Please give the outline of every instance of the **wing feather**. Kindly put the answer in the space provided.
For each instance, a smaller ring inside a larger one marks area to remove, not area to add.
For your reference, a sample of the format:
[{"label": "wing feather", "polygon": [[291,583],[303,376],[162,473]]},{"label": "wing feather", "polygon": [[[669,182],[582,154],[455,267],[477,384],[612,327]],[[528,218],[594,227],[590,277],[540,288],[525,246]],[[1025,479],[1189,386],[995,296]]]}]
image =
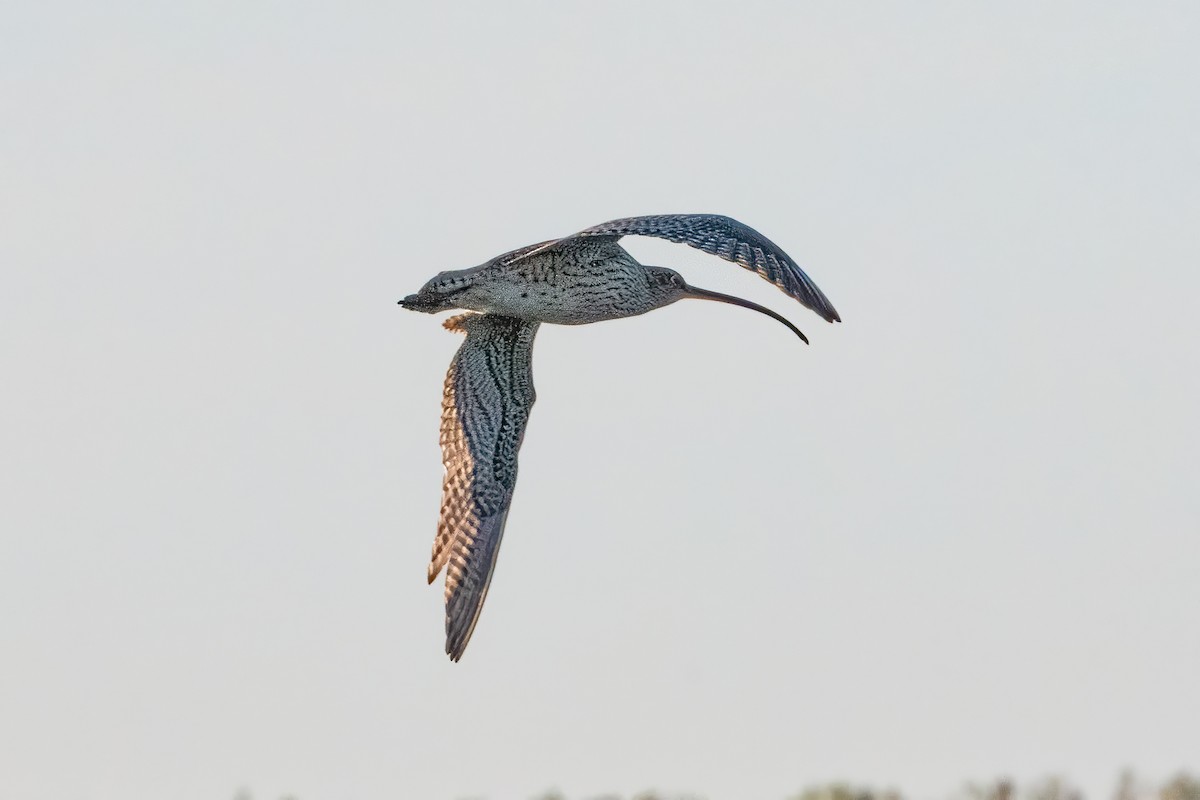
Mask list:
[{"label": "wing feather", "polygon": [[508,255],[506,263],[514,263],[577,238],[609,236],[615,239],[629,235],[649,236],[688,245],[737,264],[758,274],[830,322],[841,320],[832,304],[811,278],[780,248],[761,233],[730,217],[710,214],[669,214],[632,217],[613,220],[583,230],[564,238],[516,251]]},{"label": "wing feather", "polygon": [[451,330],[466,331],[467,337],[452,361],[444,386],[441,440],[445,470],[442,504],[428,575],[431,583],[445,566],[446,651],[455,662],[461,658],[480,615],[492,577],[517,476],[517,457],[535,395],[531,370],[532,344],[539,324],[496,315],[467,314],[451,318],[444,323]]}]

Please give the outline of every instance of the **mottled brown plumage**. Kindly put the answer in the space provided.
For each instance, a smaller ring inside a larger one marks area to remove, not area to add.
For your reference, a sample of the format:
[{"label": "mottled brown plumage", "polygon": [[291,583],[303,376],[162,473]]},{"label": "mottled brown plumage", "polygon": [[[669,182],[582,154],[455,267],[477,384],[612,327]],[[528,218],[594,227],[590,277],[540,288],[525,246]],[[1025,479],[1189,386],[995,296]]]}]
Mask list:
[{"label": "mottled brown plumage", "polygon": [[803,333],[776,312],[742,299],[689,286],[677,272],[666,268],[640,264],[617,243],[623,235],[648,235],[693,246],[754,271],[832,323],[841,319],[831,303],[790,257],[760,233],[730,218],[716,215],[660,215],[613,220],[572,235],[520,248],[473,268],[440,273],[400,303],[406,308],[429,313],[456,308],[479,312],[452,317],[444,323],[448,329],[467,333],[445,379],[441,430],[444,470],[442,506],[428,574],[430,583],[446,567],[446,651],[455,662],[461,657],[480,615],[495,566],[516,479],[518,453],[535,396],[531,370],[532,343],[540,323],[581,324],[642,314],[685,298],[707,299],[748,307],[782,322],[807,343]]},{"label": "mottled brown plumage", "polygon": [[531,370],[532,344],[539,324],[496,315],[465,314],[448,319],[444,325],[451,330],[465,332],[467,337],[455,355],[445,379],[440,440],[445,470],[441,511],[428,576],[431,583],[445,566],[448,574],[445,585],[447,652],[456,662],[460,658],[478,620],[493,573],[516,480],[518,453],[535,395]]},{"label": "mottled brown plumage", "polygon": [[689,286],[677,272],[663,267],[642,265],[617,242],[624,235],[645,235],[688,244],[754,271],[829,321],[840,321],[840,316],[817,286],[785,252],[760,233],[728,217],[716,215],[660,215],[614,220],[563,238],[519,248],[476,267],[439,273],[417,292],[400,301],[405,308],[430,313],[457,308],[558,324],[584,324],[642,314],[689,297],[714,300],[741,305],[774,317],[802,334],[778,315],[754,303]]},{"label": "mottled brown plumage", "polygon": [[841,321],[837,311],[817,286],[783,250],[757,231],[729,217],[719,215],[693,214],[689,215],[655,215],[617,219],[588,228],[566,237],[517,250],[503,258],[507,264],[515,264],[579,239],[597,238],[615,241],[624,236],[635,235],[655,237],[697,248],[755,272],[830,322]]}]

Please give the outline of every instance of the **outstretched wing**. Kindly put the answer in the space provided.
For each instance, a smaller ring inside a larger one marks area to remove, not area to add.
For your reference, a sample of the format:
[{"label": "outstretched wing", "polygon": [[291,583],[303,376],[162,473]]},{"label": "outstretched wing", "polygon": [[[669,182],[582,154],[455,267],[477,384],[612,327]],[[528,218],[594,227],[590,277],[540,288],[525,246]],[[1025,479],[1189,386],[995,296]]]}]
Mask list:
[{"label": "outstretched wing", "polygon": [[447,319],[446,328],[467,333],[467,337],[453,359],[445,380],[440,441],[445,469],[442,505],[428,576],[431,584],[445,565],[447,572],[445,588],[447,652],[454,662],[461,658],[479,617],[494,570],[517,475],[517,457],[535,395],[531,370],[532,344],[539,324],[496,315],[465,314]]},{"label": "outstretched wing", "polygon": [[518,261],[575,238],[607,236],[618,238],[628,235],[650,236],[689,245],[751,270],[773,283],[786,293],[831,322],[841,319],[829,300],[806,273],[780,248],[759,232],[727,216],[706,214],[675,214],[643,216],[617,219],[591,227],[567,237],[513,253],[508,260]]}]

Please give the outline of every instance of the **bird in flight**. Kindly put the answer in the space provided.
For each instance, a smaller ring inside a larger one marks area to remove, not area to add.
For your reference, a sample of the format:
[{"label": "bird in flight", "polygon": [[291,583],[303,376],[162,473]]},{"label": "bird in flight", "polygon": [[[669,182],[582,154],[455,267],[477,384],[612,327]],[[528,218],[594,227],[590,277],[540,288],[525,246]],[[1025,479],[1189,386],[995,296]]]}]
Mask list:
[{"label": "bird in flight", "polygon": [[440,514],[427,577],[431,584],[445,567],[446,652],[454,662],[461,658],[478,620],[492,578],[516,480],[518,454],[535,396],[531,368],[532,345],[540,323],[576,325],[639,315],[686,298],[710,300],[742,306],[778,320],[807,343],[805,335],[789,321],[770,309],[740,298],[690,286],[675,270],[640,264],[617,242],[626,235],[650,236],[692,246],[755,272],[831,323],[841,319],[821,290],[782,249],[753,229],[727,216],[695,214],[630,217],[606,222],[565,237],[531,245],[498,256],[477,267],[439,273],[415,293],[399,301],[403,308],[428,313],[459,309],[475,312],[450,317],[443,326],[467,336],[452,361],[444,382],[440,439],[445,470]]}]

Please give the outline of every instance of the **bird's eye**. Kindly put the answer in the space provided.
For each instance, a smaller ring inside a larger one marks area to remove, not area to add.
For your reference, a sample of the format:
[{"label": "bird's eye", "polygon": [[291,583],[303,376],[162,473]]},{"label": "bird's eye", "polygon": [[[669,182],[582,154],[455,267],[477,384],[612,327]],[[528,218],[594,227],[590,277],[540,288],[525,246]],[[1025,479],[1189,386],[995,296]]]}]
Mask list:
[{"label": "bird's eye", "polygon": [[677,274],[672,274],[670,280],[672,285],[678,288],[684,288],[686,285],[684,280],[681,275]]}]

